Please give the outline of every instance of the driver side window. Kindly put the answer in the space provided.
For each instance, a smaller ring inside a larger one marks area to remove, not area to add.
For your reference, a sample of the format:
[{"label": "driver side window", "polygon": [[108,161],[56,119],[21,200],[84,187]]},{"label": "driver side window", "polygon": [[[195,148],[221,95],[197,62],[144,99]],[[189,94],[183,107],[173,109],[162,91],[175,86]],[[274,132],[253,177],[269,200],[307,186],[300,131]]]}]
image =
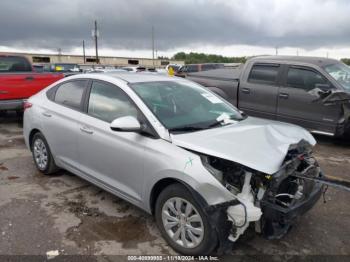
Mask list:
[{"label": "driver side window", "polygon": [[324,85],[328,85],[328,81],[319,73],[311,70],[300,68],[296,68],[290,67],[288,71],[287,80],[287,86],[306,90],[307,91],[311,90],[317,87],[318,84]]},{"label": "driver side window", "polygon": [[137,108],[132,102],[125,92],[118,87],[113,85],[101,82],[94,81],[91,89],[88,108],[88,114],[92,116],[110,123],[115,119],[120,117],[127,116],[133,116],[137,118],[138,112]]}]

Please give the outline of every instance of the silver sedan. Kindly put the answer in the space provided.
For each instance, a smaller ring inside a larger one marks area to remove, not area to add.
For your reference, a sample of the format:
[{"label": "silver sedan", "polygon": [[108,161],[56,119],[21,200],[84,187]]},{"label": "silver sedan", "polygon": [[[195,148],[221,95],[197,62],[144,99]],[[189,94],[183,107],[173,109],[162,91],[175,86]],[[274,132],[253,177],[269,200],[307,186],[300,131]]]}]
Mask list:
[{"label": "silver sedan", "polygon": [[158,226],[164,238],[179,253],[190,255],[208,254],[228,247],[244,233],[250,223],[254,223],[258,233],[271,238],[278,238],[285,234],[293,223],[295,218],[310,209],[320,197],[321,187],[313,182],[301,179],[293,175],[308,172],[308,176],[319,176],[320,170],[310,151],[316,140],[304,129],[293,125],[247,117],[226,101],[199,85],[181,78],[149,74],[115,72],[103,74],[76,75],[57,82],[29,99],[24,105],[24,135],[27,146],[32,152],[35,164],[40,171],[49,175],[60,169],[65,169],[116,195],[154,215]]}]

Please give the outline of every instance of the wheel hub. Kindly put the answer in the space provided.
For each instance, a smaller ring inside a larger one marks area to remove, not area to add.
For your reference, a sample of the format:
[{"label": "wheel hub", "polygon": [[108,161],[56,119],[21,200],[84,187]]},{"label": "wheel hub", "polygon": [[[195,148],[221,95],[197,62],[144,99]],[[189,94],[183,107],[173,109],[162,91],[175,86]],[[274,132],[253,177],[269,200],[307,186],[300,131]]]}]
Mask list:
[{"label": "wheel hub", "polygon": [[169,237],[177,244],[183,247],[188,248],[194,248],[198,246],[202,241],[204,236],[204,227],[202,219],[199,212],[196,209],[190,202],[181,198],[175,197],[166,201],[162,209],[162,220],[164,228]]},{"label": "wheel hub", "polygon": [[40,139],[36,139],[34,143],[33,149],[34,157],[36,163],[39,168],[39,169],[43,170],[46,168],[48,161],[48,156],[46,147],[44,142]]}]

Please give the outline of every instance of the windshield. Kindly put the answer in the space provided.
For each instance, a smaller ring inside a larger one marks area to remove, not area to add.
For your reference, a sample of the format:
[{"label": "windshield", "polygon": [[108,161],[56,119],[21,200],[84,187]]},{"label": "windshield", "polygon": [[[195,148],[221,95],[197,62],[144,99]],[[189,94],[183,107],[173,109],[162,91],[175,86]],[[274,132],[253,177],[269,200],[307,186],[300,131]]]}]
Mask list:
[{"label": "windshield", "polygon": [[193,131],[213,127],[220,123],[225,124],[244,119],[238,110],[228,103],[197,84],[186,82],[162,81],[160,82],[146,82],[131,84],[131,88],[135,91],[154,114],[165,127],[171,131]]},{"label": "windshield", "polygon": [[343,88],[347,90],[348,91],[350,91],[350,67],[342,63],[338,63],[336,64],[328,65],[323,68],[328,72],[328,74],[332,77],[339,83],[343,86]]}]

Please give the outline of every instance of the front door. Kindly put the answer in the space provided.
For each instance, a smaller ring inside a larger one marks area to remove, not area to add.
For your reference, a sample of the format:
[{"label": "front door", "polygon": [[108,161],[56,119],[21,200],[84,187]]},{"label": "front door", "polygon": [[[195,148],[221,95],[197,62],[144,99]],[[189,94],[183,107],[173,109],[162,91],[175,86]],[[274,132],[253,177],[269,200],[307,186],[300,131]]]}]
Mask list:
[{"label": "front door", "polygon": [[341,107],[338,105],[325,106],[321,101],[315,101],[316,97],[308,93],[311,90],[319,86],[323,88],[328,85],[331,89],[331,85],[327,79],[317,71],[314,69],[306,67],[294,66],[289,66],[285,73],[285,81],[279,91],[277,116],[278,120],[297,124],[306,128],[312,131],[320,131],[328,133],[335,133],[336,126],[340,116],[341,116]]},{"label": "front door", "polygon": [[140,202],[142,198],[142,189],[144,181],[143,165],[145,150],[145,145],[150,138],[135,132],[127,132],[111,131],[110,124],[114,119],[125,116],[133,116],[138,117],[139,111],[125,92],[118,87],[102,81],[93,81],[91,87],[86,114],[82,116],[80,126],[80,134],[78,142],[78,147],[80,158],[81,170],[86,176],[129,201],[136,204]]}]

